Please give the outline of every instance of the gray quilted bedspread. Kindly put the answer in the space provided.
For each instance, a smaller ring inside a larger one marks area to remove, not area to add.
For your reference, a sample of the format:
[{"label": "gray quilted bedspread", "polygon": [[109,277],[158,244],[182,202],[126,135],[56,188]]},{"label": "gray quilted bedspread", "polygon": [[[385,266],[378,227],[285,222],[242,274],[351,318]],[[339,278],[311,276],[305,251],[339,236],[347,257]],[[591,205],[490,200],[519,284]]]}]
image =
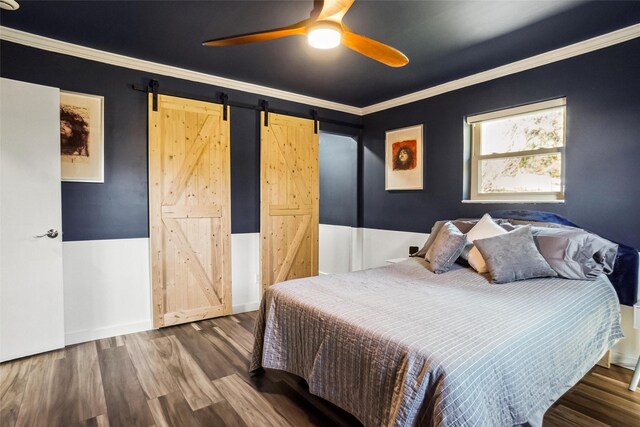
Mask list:
[{"label": "gray quilted bedspread", "polygon": [[612,286],[604,275],[593,282],[552,278],[536,279],[498,285],[489,283],[488,277],[458,266],[448,273],[437,275],[427,271],[424,260],[413,258],[402,263],[358,272],[293,280],[272,286],[264,295],[256,324],[252,371],[261,367],[284,370],[304,378],[308,382],[310,392],[332,402],[356,416],[366,426],[485,426],[540,425],[544,411],[590,369],[604,352],[622,337],[618,299]]}]

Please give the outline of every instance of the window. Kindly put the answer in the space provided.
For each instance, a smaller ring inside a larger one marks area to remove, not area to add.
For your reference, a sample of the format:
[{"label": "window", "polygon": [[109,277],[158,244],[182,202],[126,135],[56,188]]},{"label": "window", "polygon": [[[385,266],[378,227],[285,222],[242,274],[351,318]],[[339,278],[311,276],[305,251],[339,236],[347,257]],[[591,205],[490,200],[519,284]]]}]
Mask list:
[{"label": "window", "polygon": [[566,125],[566,99],[562,98],[468,117],[467,120],[471,127],[472,148],[471,153],[471,188],[470,195],[472,201],[564,201],[564,160]]}]

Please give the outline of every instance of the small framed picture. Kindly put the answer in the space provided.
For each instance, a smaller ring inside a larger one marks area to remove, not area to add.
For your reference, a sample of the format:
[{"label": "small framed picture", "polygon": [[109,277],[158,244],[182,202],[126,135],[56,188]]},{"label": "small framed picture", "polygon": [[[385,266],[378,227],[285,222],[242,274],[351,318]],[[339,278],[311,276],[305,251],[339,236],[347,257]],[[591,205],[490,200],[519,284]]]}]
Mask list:
[{"label": "small framed picture", "polygon": [[419,190],[423,189],[423,125],[417,125],[400,129],[392,130],[386,132],[385,152],[385,190]]},{"label": "small framed picture", "polygon": [[61,169],[62,181],[68,181],[104,183],[104,98],[100,96],[62,91],[60,91],[60,137]]}]

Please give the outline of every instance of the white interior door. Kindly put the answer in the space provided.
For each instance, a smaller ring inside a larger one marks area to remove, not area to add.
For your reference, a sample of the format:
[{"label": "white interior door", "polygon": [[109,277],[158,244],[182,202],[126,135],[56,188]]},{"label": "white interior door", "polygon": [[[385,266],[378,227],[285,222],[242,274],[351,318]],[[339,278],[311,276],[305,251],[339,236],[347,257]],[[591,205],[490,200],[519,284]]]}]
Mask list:
[{"label": "white interior door", "polygon": [[[59,89],[20,82],[2,78],[0,82],[0,362],[54,349],[64,347],[64,327],[62,267],[61,207],[59,116]],[[54,237],[34,237],[45,234],[49,230],[56,230],[59,234]]]}]

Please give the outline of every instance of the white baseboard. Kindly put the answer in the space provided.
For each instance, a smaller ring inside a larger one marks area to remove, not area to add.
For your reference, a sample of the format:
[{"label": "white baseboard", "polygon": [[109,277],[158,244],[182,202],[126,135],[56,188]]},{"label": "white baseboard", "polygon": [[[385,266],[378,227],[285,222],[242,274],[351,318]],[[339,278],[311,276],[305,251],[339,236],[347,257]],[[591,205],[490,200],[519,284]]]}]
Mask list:
[{"label": "white baseboard", "polygon": [[260,301],[256,301],[254,302],[247,303],[236,305],[235,304],[232,308],[232,313],[235,314],[254,311],[258,310],[260,305]]},{"label": "white baseboard", "polygon": [[117,336],[150,330],[154,327],[150,321],[140,321],[140,322],[117,325],[107,327],[74,331],[65,333],[65,345],[69,345]]},{"label": "white baseboard", "polygon": [[637,358],[635,358],[631,355],[612,351],[611,358],[611,363],[615,365],[620,366],[627,369],[634,370],[637,362]]}]

